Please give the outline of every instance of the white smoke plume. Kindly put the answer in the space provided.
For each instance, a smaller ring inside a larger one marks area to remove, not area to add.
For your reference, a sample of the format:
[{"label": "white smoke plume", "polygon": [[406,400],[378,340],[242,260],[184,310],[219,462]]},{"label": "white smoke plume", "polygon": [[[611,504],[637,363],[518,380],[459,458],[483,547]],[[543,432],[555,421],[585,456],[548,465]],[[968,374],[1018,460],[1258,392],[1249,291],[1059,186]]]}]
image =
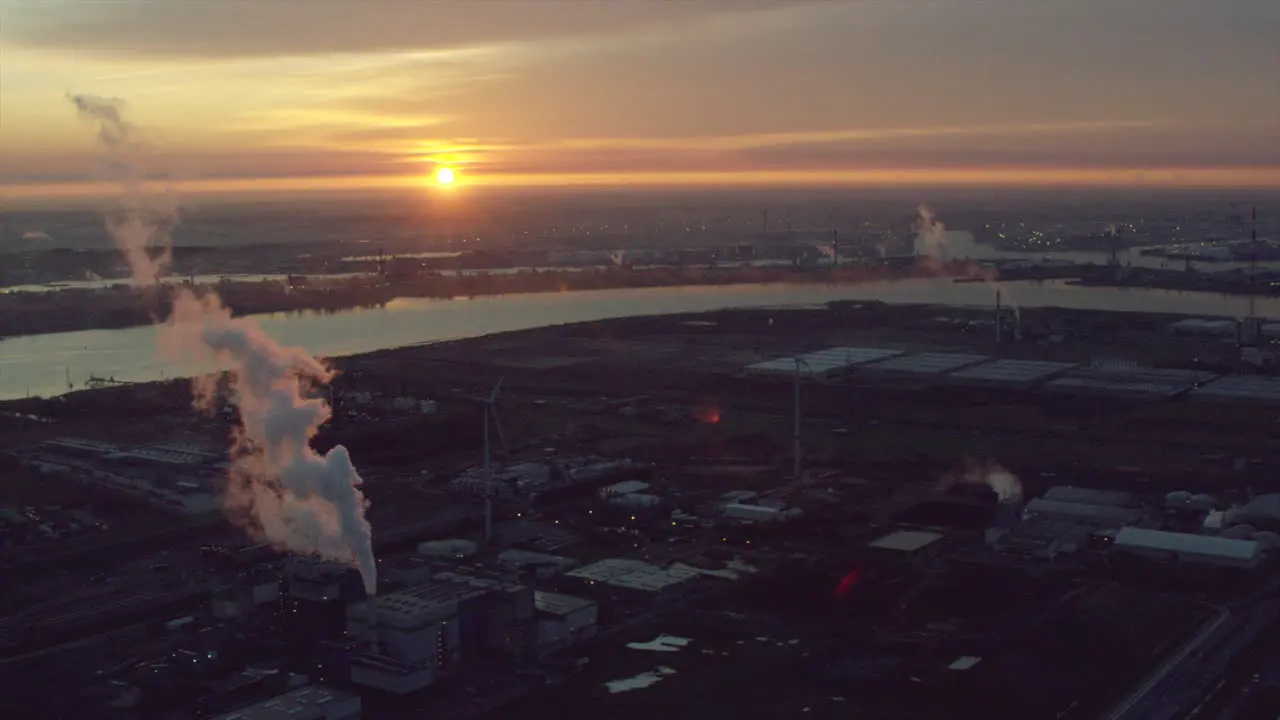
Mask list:
[{"label": "white smoke plume", "polygon": [[105,153],[107,174],[122,187],[118,209],[105,220],[109,233],[123,254],[131,270],[133,283],[140,287],[154,285],[171,259],[170,233],[178,218],[176,204],[171,193],[163,195],[148,193],[145,187],[147,147],[136,128],[121,117],[122,101],[87,95],[67,95],[68,100],[75,105],[81,118],[95,123],[98,128],[98,140]]},{"label": "white smoke plume", "polygon": [[932,211],[925,204],[919,204],[917,208],[917,217],[913,227],[917,235],[915,246],[916,254],[929,256],[944,261],[949,260],[946,244],[946,229],[944,224],[936,220]]},{"label": "white smoke plume", "polygon": [[[344,447],[337,446],[323,456],[310,447],[317,430],[331,418],[331,409],[322,397],[309,397],[309,392],[330,381],[334,373],[301,348],[283,348],[249,319],[233,318],[213,292],[201,297],[183,288],[175,299],[172,315],[161,332],[164,345],[202,360],[214,359],[229,371],[230,397],[241,418],[230,449],[233,461],[225,501],[232,518],[279,548],[303,554],[313,553],[358,567],[369,596],[376,592],[376,567],[372,551],[371,528],[364,514],[368,503],[360,489],[363,482]],[[206,377],[192,383],[197,406],[211,410],[218,401],[214,379]]]},{"label": "white smoke plume", "polygon": [[[310,445],[317,431],[332,415],[324,399],[309,397],[308,392],[331,381],[334,373],[301,348],[283,348],[247,318],[234,318],[213,292],[200,296],[184,288],[176,294],[171,314],[158,335],[166,350],[193,360],[214,361],[228,370],[230,400],[239,411],[240,425],[233,434],[230,452],[233,461],[225,500],[229,516],[250,531],[284,550],[326,557],[358,567],[368,595],[376,593],[376,567],[372,553],[371,528],[364,514],[368,503],[360,489],[363,482],[342,445],[321,456]],[[83,116],[98,122],[100,140],[111,164],[119,169],[126,209],[123,222],[107,223],[132,270],[135,284],[145,287],[154,285],[169,255],[153,258],[146,248],[156,235],[155,215],[142,215],[132,200],[141,197],[141,175],[136,166],[122,161],[135,142],[136,131],[120,114],[121,103],[88,96],[70,96]],[[211,408],[216,401],[217,376],[194,379],[192,387],[197,407]]]},{"label": "white smoke plume", "polygon": [[992,489],[1000,502],[1020,502],[1023,497],[1023,490],[1020,480],[1012,473],[998,464],[992,462],[982,463],[966,460],[964,473],[947,475],[944,479],[943,486],[958,482],[964,484],[985,485]]}]

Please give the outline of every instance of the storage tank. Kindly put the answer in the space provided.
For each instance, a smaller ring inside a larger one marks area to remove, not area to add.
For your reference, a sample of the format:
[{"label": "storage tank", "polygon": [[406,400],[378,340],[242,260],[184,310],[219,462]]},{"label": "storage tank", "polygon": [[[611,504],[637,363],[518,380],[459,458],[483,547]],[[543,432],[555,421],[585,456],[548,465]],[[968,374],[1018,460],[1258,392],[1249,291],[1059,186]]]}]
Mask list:
[{"label": "storage tank", "polygon": [[1188,504],[1192,498],[1192,494],[1187,491],[1175,491],[1167,494],[1165,504],[1167,508],[1179,508]]},{"label": "storage tank", "polygon": [[1197,494],[1191,496],[1188,503],[1191,509],[1200,512],[1209,512],[1214,508],[1216,501],[1213,496],[1206,494]]}]

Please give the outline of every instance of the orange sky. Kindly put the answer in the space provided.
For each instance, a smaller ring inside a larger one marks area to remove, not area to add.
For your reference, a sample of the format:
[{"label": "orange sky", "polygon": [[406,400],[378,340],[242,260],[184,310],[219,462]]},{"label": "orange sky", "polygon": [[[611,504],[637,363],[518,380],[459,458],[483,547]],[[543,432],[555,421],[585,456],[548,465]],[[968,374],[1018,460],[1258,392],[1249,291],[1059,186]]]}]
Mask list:
[{"label": "orange sky", "polygon": [[657,4],[644,0],[487,0],[473,3],[352,0],[85,3],[60,0],[30,3],[1,0],[0,186],[9,198],[88,193],[101,188],[85,183],[110,177],[92,125],[77,118],[66,92],[117,98],[139,141],[127,160],[149,173],[171,177],[192,193],[241,189],[401,186],[417,183],[443,163],[459,169],[459,185],[568,184],[1020,184],[1280,186],[1280,100],[1272,73],[1280,61],[1272,30],[1280,27],[1280,2],[1221,0],[1211,14],[1199,0],[1075,0],[1063,3],[948,0],[789,2],[709,0]]}]

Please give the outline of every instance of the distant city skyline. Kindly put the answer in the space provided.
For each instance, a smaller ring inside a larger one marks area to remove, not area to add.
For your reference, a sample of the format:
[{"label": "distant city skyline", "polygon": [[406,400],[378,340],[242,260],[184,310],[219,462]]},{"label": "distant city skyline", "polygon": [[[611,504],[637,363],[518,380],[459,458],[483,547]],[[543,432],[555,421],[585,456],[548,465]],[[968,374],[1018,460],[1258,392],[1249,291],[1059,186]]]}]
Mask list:
[{"label": "distant city skyline", "polygon": [[114,98],[147,139],[147,169],[208,189],[429,186],[439,166],[456,168],[460,185],[660,184],[1081,185],[1280,187],[1280,99],[1274,71],[1280,66],[1280,4],[1264,0],[831,0],[826,2],[591,0],[404,1],[400,0],[123,0],[108,2],[0,0],[0,189],[14,197],[94,192],[103,173],[94,128],[77,117],[67,92]]}]

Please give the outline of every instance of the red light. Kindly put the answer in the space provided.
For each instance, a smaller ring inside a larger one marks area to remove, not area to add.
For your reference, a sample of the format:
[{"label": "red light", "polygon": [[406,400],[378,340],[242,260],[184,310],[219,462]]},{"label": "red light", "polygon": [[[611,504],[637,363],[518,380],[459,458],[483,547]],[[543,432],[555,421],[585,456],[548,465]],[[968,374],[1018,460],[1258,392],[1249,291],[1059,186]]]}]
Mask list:
[{"label": "red light", "polygon": [[858,572],[855,570],[851,570],[838,583],[834,591],[834,596],[838,598],[843,597],[849,592],[856,583],[858,579]]}]

